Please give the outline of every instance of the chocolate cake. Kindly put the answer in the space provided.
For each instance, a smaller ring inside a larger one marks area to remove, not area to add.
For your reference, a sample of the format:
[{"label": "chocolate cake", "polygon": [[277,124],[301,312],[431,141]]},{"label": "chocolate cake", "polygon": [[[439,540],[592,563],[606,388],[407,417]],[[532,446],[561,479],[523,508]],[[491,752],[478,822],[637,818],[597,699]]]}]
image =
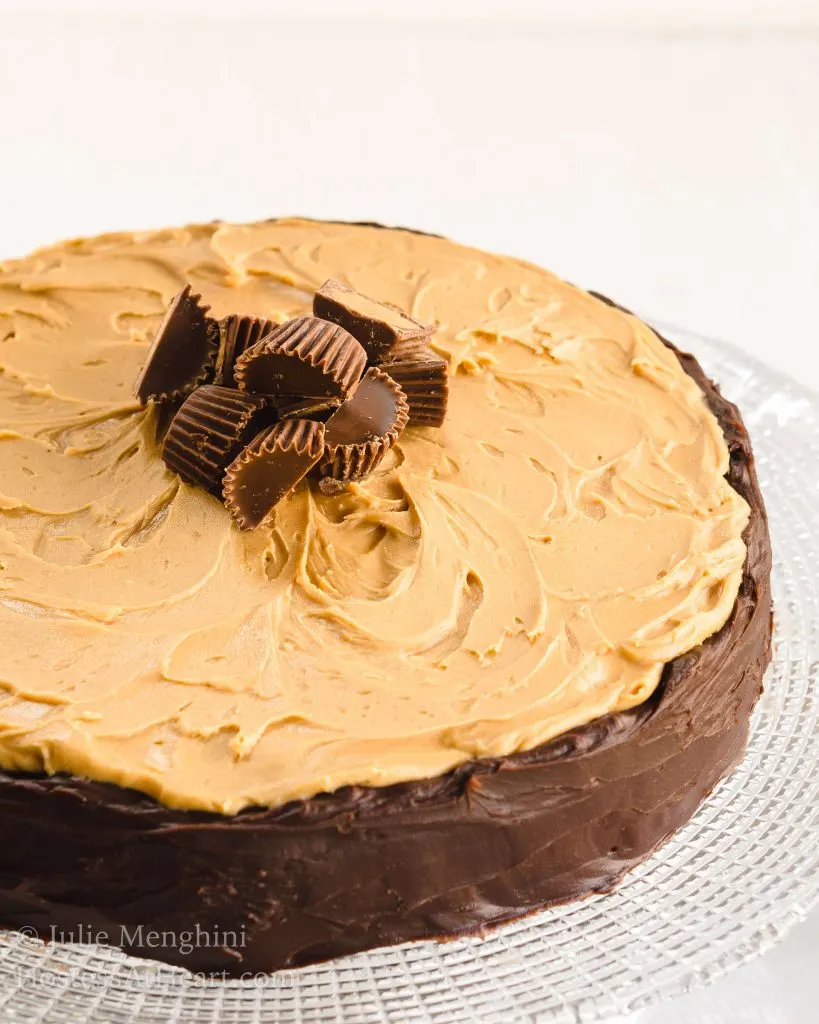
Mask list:
[{"label": "chocolate cake", "polygon": [[[401,229],[290,219],[247,225],[214,224],[73,241],[0,265],[0,815],[0,927],[34,929],[46,939],[110,942],[138,955],[229,976],[294,967],[382,945],[474,932],[547,906],[609,890],[676,830],[741,758],[771,648],[770,543],[749,440],[739,414],[697,365],[627,311],[533,266]],[[358,437],[374,400],[390,405],[387,420]]]}]

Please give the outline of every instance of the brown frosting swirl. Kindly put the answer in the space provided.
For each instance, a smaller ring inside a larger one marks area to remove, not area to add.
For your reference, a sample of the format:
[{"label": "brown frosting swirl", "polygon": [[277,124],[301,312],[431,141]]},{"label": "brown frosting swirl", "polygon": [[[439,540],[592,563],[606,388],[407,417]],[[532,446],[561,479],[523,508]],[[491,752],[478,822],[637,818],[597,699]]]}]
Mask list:
[{"label": "brown frosting swirl", "polygon": [[[639,704],[653,692],[664,666],[722,627],[734,605],[742,573],[747,504],[727,483],[728,446],[699,389],[652,331],[638,320],[528,264],[402,231],[294,220],[247,225],[220,224],[70,242],[0,266],[0,620],[5,645],[0,670],[0,768],[68,772],[143,790],[171,806],[233,813],[248,805],[272,805],[350,784],[379,785],[438,775],[472,758],[524,751],[592,719]],[[433,345],[450,362],[450,405],[444,427],[407,429],[372,477],[333,497],[302,485],[278,507],[274,528],[242,535],[217,500],[172,478],[159,458],[152,412],[139,409],[130,392],[165,304],[189,280],[218,317],[235,312],[281,321],[310,311],[313,291],[332,276],[438,326]]]}]

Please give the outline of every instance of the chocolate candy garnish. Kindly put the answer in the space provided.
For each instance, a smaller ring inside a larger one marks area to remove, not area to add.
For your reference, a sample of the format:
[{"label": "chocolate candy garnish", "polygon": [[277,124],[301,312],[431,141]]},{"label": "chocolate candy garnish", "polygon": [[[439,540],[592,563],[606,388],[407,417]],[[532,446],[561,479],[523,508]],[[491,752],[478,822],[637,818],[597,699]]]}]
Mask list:
[{"label": "chocolate candy garnish", "polygon": [[422,354],[413,358],[391,363],[382,364],[382,368],[399,384],[406,396],[409,408],[409,425],[419,425],[439,427],[443,424],[448,407],[449,384],[447,365],[445,361],[434,356]]},{"label": "chocolate candy garnish", "polygon": [[226,387],[236,387],[234,376],[234,367],[237,359],[275,327],[275,323],[264,318],[232,314],[225,317],[219,322],[220,338],[220,346],[216,366],[214,383]]},{"label": "chocolate candy garnish", "polygon": [[187,483],[199,486],[208,491],[218,491],[226,468],[245,444],[251,424],[262,404],[259,399],[234,390],[213,385],[206,385],[199,388],[188,397],[176,414],[167,432],[162,451],[162,456],[167,466]]},{"label": "chocolate candy garnish", "polygon": [[392,346],[384,358],[376,364],[380,366],[400,362],[423,358],[440,359],[431,347],[429,336],[404,339]]},{"label": "chocolate candy garnish", "polygon": [[324,451],[325,426],[318,422],[306,419],[291,419],[271,427],[260,433],[229,467],[225,474],[223,492],[226,505],[239,529],[250,530],[267,523],[276,504],[292,491],[320,459]]},{"label": "chocolate candy garnish", "polygon": [[427,340],[435,329],[414,319],[393,305],[372,299],[334,279],[328,279],[314,295],[313,310],[316,316],[340,325],[361,343],[366,351],[369,362],[378,364],[385,359],[392,348],[398,343],[421,339]]},{"label": "chocolate candy garnish", "polygon": [[186,285],[172,300],[155,335],[144,366],[135,383],[135,395],[142,404],[152,401],[161,402],[184,397],[208,379],[216,359],[219,344],[217,323],[206,315],[210,307],[202,304],[200,295],[193,293],[190,285]]},{"label": "chocolate candy garnish", "polygon": [[174,418],[182,403],[183,399],[175,399],[156,404],[154,407],[155,412],[154,427],[154,439],[157,445],[161,445]]},{"label": "chocolate candy garnish", "polygon": [[322,422],[326,422],[340,406],[339,400],[312,398],[301,398],[290,396],[279,396],[273,401],[280,420],[298,418],[312,419]]},{"label": "chocolate candy garnish", "polygon": [[[315,297],[314,308],[328,316],[300,316],[281,325],[261,317],[231,313],[217,323],[188,284],[169,305],[135,387],[139,400],[160,402],[156,433],[166,465],[186,482],[222,496],[236,524],[244,531],[269,524],[275,506],[315,468],[318,488],[327,496],[336,495],[374,471],[408,423],[440,427],[446,412],[448,393],[447,363],[436,356],[428,343],[433,330],[389,304],[374,301],[331,279]],[[368,359],[380,363],[365,372]]]},{"label": "chocolate candy garnish", "polygon": [[380,369],[373,367],[364,376],[355,392],[326,422],[324,460],[321,467],[322,475],[345,481],[359,478],[371,473],[394,443],[407,424],[409,411],[407,401],[401,388],[394,380]]},{"label": "chocolate candy garnish", "polygon": [[344,328],[315,317],[302,316],[277,327],[237,360],[234,373],[239,388],[244,391],[269,395],[287,395],[300,397],[345,399],[357,386],[366,363],[366,354],[363,348]]}]

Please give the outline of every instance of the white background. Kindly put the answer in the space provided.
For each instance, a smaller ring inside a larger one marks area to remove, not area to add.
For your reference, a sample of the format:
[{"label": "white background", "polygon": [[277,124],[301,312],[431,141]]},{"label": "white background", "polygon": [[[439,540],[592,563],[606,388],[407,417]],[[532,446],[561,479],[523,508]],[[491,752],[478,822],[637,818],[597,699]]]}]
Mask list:
[{"label": "white background", "polygon": [[[0,259],[66,236],[221,217],[240,220],[289,213],[408,224],[547,264],[570,279],[604,291],[649,316],[728,340],[819,389],[819,0],[566,0],[558,3],[480,0],[292,0],[287,4],[248,0],[52,0],[0,1]],[[640,1024],[746,1024],[815,1021],[819,1015],[809,982],[819,965],[819,919],[815,916],[772,954],[702,993],[640,1018]]]}]

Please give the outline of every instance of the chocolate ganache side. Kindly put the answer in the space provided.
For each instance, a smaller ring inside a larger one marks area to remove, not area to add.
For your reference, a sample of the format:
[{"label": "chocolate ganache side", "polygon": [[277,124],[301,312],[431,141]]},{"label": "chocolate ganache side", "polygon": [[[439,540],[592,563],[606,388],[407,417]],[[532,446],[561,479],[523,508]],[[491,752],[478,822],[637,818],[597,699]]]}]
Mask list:
[{"label": "chocolate ganache side", "polygon": [[[730,453],[727,479],[751,510],[743,536],[747,553],[738,594],[727,622],[702,643],[666,664],[659,683],[646,701],[579,726],[521,754],[469,760],[443,775],[381,787],[351,786],[268,809],[248,808],[232,817],[169,808],[134,790],[64,775],[0,773],[0,807],[5,836],[0,848],[0,925],[36,927],[44,937],[107,933],[116,944],[129,935],[128,951],[198,970],[236,974],[293,967],[386,944],[467,933],[550,905],[609,890],[691,816],[699,804],[741,758],[747,739],[748,723],[771,652],[770,542],[750,444],[738,410],[722,397],[691,356],[677,352],[681,366],[702,391],[721,428]],[[191,929],[243,936],[236,948],[201,945],[191,951],[141,944],[139,926],[181,934]]]}]

